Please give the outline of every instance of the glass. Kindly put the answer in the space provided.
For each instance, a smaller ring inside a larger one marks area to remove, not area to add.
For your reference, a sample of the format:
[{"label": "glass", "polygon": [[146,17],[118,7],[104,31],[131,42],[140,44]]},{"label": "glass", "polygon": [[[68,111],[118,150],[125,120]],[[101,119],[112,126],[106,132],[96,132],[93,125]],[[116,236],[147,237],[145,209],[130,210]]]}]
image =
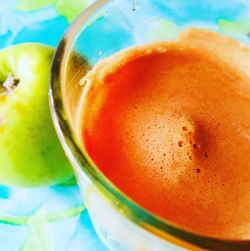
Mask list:
[{"label": "glass", "polygon": [[207,28],[233,37],[244,43],[250,43],[250,4],[248,0],[227,0],[217,1],[207,0],[203,1],[195,0],[184,1],[180,0],[145,0],[141,1],[117,0],[99,0],[80,15],[67,31],[61,41],[57,49],[52,68],[50,96],[51,111],[56,130],[66,153],[71,162],[96,231],[103,242],[112,250],[126,251],[135,250],[155,250],[159,251],[172,250],[182,250],[186,249],[193,250],[250,250],[250,241],[225,240],[212,238],[195,234],[160,218],[143,209],[127,197],[104,176],[95,166],[79,146],[76,129],[77,121],[77,109],[84,86],[80,79],[101,59],[107,57],[118,51],[133,45],[138,45],[157,40],[171,40],[176,38],[181,30],[189,26]]}]

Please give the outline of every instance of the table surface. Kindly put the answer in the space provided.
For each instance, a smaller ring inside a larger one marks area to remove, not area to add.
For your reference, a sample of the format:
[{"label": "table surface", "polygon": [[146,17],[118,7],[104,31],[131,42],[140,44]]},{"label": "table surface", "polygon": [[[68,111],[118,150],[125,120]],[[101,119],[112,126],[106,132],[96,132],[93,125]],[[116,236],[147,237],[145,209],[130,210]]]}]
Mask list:
[{"label": "table surface", "polygon": [[[0,186],[0,251],[7,251],[76,251],[80,250],[91,251],[103,251],[107,250],[98,239],[92,225],[87,211],[85,208],[77,186],[58,186],[34,189],[15,189],[4,186]],[[50,45],[56,47],[61,37],[69,24],[91,1],[82,1],[76,0],[72,1],[62,0],[58,1],[50,0],[0,0],[0,49],[11,45],[26,42],[38,42]],[[59,2],[64,7],[59,9],[56,2]]]}]

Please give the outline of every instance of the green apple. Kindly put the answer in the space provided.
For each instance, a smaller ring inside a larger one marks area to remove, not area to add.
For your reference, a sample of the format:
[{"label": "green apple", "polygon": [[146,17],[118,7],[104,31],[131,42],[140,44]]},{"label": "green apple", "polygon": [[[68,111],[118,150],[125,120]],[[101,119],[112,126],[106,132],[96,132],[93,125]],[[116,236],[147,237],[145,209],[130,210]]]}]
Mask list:
[{"label": "green apple", "polygon": [[0,50],[0,183],[5,185],[26,187],[48,185],[66,181],[72,177],[72,169],[61,147],[52,123],[50,115],[48,97],[50,67],[54,52],[53,48],[39,44],[27,43],[10,47]]}]

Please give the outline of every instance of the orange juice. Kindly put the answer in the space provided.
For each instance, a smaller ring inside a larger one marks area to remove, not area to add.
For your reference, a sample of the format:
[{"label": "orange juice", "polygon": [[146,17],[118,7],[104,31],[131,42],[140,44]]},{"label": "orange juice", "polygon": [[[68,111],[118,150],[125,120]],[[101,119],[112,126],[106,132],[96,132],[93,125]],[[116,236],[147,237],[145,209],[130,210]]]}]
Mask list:
[{"label": "orange juice", "polygon": [[81,119],[81,134],[83,146],[97,167],[124,193],[147,210],[182,227],[197,233],[215,237],[241,239],[250,238],[250,78],[250,49],[231,39],[210,31],[192,29],[183,33],[175,42],[161,42],[130,48],[100,62],[84,77],[87,84],[84,96]]}]

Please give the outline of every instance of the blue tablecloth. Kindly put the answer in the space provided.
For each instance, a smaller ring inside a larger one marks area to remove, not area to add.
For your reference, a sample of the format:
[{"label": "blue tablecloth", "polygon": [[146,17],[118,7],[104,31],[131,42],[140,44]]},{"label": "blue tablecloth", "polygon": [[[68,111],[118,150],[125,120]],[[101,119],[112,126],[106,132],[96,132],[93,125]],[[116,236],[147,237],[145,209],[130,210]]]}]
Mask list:
[{"label": "blue tablecloth", "polygon": [[[35,189],[15,189],[4,186],[0,186],[0,251],[64,251],[91,251],[106,250],[97,237],[89,218],[87,210],[85,208],[77,186],[57,186]],[[26,42],[38,42],[56,46],[68,25],[91,1],[71,0],[56,1],[52,0],[0,0],[0,48],[15,44]]]}]

